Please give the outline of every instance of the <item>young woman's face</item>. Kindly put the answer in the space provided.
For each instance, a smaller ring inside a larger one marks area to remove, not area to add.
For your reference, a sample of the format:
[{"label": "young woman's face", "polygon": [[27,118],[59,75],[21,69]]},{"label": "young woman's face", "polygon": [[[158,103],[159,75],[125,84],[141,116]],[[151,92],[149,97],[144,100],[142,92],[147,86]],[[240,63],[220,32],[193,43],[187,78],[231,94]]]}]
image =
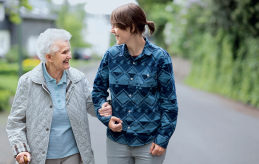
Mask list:
[{"label": "young woman's face", "polygon": [[123,44],[127,44],[127,42],[131,39],[132,35],[130,32],[130,28],[129,27],[125,30],[123,30],[113,25],[111,29],[111,33],[113,33],[115,35],[117,42],[118,45]]}]

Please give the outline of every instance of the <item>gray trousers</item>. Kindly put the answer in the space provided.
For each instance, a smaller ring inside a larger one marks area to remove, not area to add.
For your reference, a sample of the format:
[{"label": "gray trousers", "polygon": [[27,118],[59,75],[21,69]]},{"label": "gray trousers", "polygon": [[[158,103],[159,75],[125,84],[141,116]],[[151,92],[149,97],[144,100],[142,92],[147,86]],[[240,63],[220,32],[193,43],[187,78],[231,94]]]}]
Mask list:
[{"label": "gray trousers", "polygon": [[150,149],[151,146],[153,142],[151,142],[145,145],[141,146],[130,146],[118,143],[113,141],[108,138],[107,137],[106,144],[106,150],[107,160],[107,164],[162,164],[165,158],[166,151],[163,155],[157,156],[153,156],[153,155],[149,153]]},{"label": "gray trousers", "polygon": [[58,159],[46,159],[45,164],[80,164],[81,162],[81,157],[79,153],[75,154],[70,156]]}]

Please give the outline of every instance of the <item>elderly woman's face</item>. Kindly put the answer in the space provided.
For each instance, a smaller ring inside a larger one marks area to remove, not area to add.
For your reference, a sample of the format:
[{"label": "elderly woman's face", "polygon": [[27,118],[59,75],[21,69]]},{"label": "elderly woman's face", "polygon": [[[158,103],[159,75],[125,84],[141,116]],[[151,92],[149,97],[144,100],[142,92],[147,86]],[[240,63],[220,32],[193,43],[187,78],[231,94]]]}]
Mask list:
[{"label": "elderly woman's face", "polygon": [[70,48],[71,49],[69,41],[57,40],[56,40],[54,44],[55,46],[59,48],[59,50],[54,53],[56,54],[52,55],[51,54],[51,59],[53,60],[47,60],[51,62],[52,62],[56,69],[61,70],[65,70],[70,68],[69,61],[72,57],[71,56]]}]

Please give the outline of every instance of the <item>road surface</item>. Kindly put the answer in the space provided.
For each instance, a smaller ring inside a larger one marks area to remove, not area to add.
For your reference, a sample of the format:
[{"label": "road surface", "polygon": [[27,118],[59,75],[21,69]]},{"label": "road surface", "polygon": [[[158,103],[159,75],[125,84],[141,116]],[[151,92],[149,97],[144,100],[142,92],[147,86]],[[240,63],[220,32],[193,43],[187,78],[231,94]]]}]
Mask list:
[{"label": "road surface", "polygon": [[[170,141],[167,149],[167,153],[164,164],[259,164],[259,110],[227,99],[219,96],[194,89],[185,85],[181,81],[177,81],[176,86],[178,99],[179,109],[177,128]],[[91,133],[92,145],[94,151],[96,164],[106,164],[106,146],[105,142],[106,138],[106,127],[97,119],[89,116],[90,129]],[[7,114],[0,114],[0,164],[8,164],[13,163],[12,155],[5,130]],[[95,66],[78,68],[85,73],[91,85],[93,84],[93,81],[96,74],[98,65],[96,63]]]}]

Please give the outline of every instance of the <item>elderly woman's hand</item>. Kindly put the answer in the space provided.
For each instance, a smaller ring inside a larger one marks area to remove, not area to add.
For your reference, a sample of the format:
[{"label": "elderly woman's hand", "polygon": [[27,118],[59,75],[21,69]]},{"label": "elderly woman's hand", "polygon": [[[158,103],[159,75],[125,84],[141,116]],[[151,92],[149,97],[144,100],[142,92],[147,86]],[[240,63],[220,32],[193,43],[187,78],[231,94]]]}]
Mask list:
[{"label": "elderly woman's hand", "polygon": [[[28,152],[23,152],[19,153],[16,157],[16,161],[20,164],[27,164],[27,162],[30,162],[31,158],[30,153]],[[28,161],[25,163],[24,158],[24,156],[27,156]]]},{"label": "elderly woman's hand", "polygon": [[107,103],[109,102],[105,102],[105,104],[104,102],[101,109],[99,109],[99,113],[101,117],[102,116],[107,117],[112,115],[112,108],[110,104]]}]

